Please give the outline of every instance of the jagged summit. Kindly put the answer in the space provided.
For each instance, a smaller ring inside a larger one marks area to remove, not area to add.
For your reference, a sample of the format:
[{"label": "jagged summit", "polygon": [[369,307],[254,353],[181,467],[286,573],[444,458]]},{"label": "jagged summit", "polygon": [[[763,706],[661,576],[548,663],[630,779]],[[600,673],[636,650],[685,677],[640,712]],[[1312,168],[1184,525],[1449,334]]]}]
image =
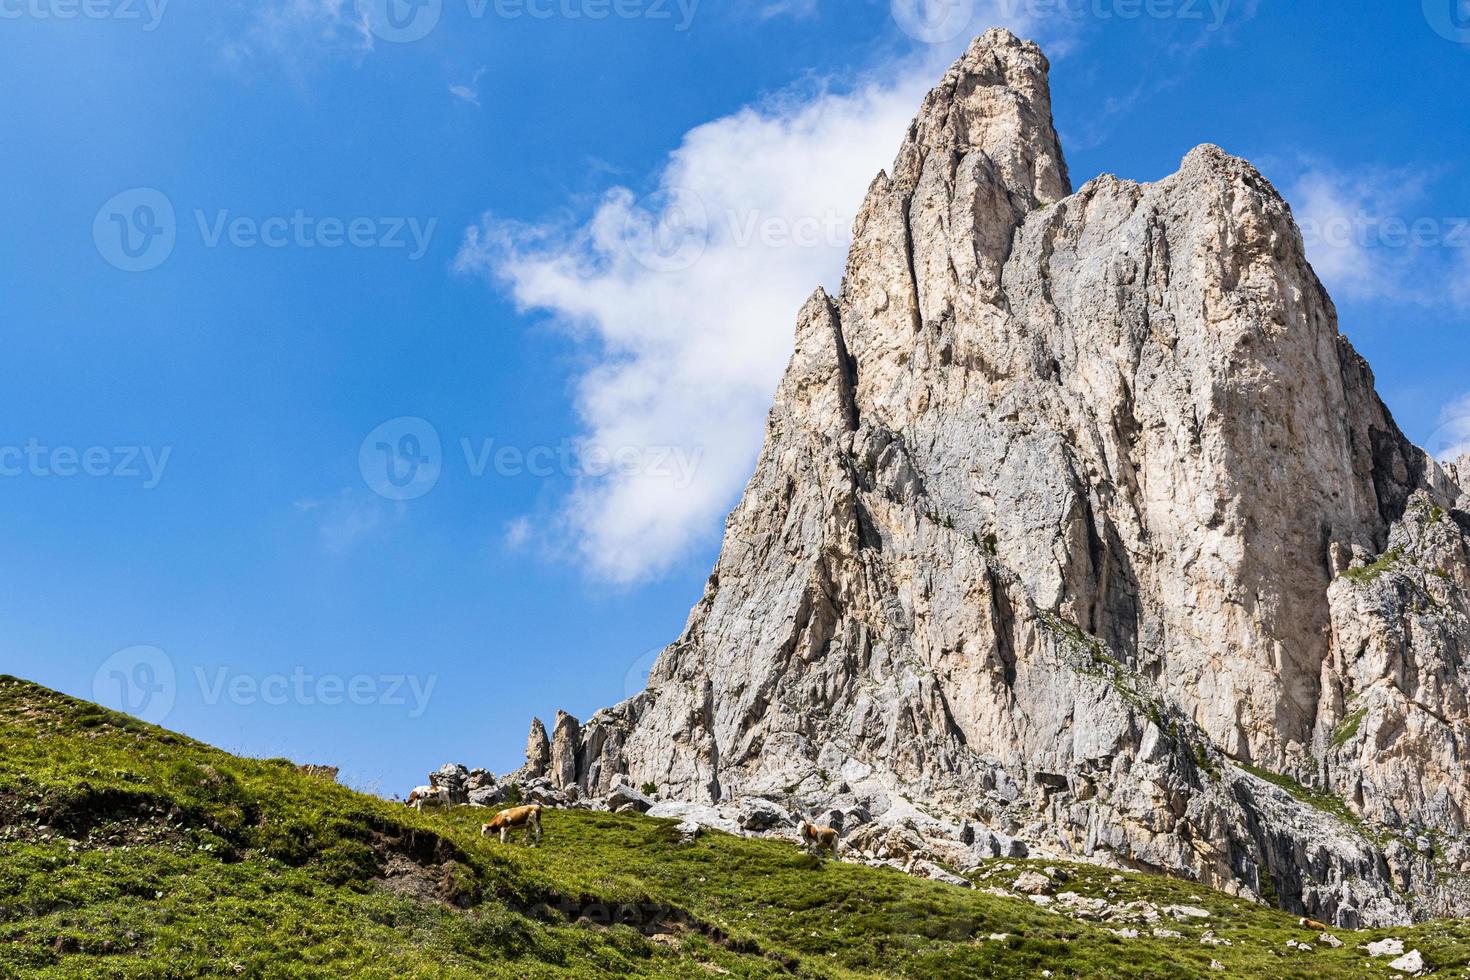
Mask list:
[{"label": "jagged summit", "polygon": [[1335,308],[1309,265],[1288,204],[1251,165],[1207,144],[1187,154],[1177,173],[1149,185],[1100,176],[1073,194],[1051,116],[1047,61],[1035,45],[994,30],[979,38],[924,101],[890,172],[877,176],[862,206],[839,296],[817,291],[799,313],[793,357],[776,394],[756,472],[728,522],[720,560],[682,635],[659,659],[644,693],[581,724],[560,721],[545,753],[554,779],[602,792],[619,778],[691,801],[759,794],[891,820],[919,820],[908,800],[930,808],[934,834],[968,820],[1041,852],[1183,875],[1346,925],[1470,911],[1457,869],[1470,860],[1466,658],[1470,655],[1470,500],[1460,487],[1464,467],[1441,467],[1407,441],[1374,391],[1371,371],[1338,330]]}]

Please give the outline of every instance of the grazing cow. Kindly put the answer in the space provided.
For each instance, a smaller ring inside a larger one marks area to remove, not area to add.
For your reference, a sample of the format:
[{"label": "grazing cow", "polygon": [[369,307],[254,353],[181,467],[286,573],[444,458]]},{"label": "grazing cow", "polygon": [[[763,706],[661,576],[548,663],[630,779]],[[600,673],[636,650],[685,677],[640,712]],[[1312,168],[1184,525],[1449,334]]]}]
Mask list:
[{"label": "grazing cow", "polygon": [[824,850],[828,850],[833,858],[837,857],[837,850],[838,838],[837,831],[830,827],[818,825],[806,820],[802,820],[799,829],[801,839],[806,848],[814,853],[820,853]]},{"label": "grazing cow", "polygon": [[499,837],[502,844],[506,843],[509,832],[516,828],[526,828],[528,838],[534,838],[534,842],[539,844],[542,836],[541,814],[543,808],[539,803],[511,808],[497,813],[490,822],[483,824],[481,831],[482,836],[488,836],[498,831]]},{"label": "grazing cow", "polygon": [[452,808],[452,801],[448,789],[440,787],[421,786],[413,789],[405,803],[419,811],[436,808],[448,809]]}]

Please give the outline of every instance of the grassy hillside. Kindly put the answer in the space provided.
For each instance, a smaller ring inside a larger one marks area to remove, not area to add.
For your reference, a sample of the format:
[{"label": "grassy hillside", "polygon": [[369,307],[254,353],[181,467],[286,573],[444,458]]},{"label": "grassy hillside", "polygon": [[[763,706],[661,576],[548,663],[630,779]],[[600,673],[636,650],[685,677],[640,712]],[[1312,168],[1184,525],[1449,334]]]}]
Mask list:
[{"label": "grassy hillside", "polygon": [[[1119,903],[1143,899],[1202,906],[1210,919],[1163,923],[1181,936],[1125,938],[1096,923],[1079,922],[1024,901],[813,858],[789,844],[708,834],[681,846],[670,821],[587,812],[548,812],[542,846],[503,845],[477,836],[483,809],[421,815],[301,772],[290,762],[247,760],[11,678],[0,678],[0,977],[388,976],[403,977],[991,977],[1052,975],[1098,977],[1353,977],[1390,975],[1384,959],[1370,960],[1357,946],[1390,934],[1401,938],[1442,975],[1460,975],[1470,963],[1470,925],[1460,922],[1357,933],[1338,931],[1343,948],[1288,949],[1285,942],[1315,940],[1291,918],[1185,883],[1065,864],[1065,889]],[[1004,884],[1030,863],[997,862],[976,874],[982,885]],[[1200,943],[1207,929],[1229,946]]]}]

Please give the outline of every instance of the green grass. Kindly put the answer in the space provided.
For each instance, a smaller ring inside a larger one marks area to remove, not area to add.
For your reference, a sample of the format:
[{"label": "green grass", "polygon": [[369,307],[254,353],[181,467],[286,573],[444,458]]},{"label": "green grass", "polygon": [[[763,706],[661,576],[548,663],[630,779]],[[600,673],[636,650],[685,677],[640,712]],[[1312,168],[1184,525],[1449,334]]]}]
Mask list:
[{"label": "green grass", "polygon": [[[973,875],[984,885],[1002,884],[1026,867],[1058,866],[1070,878],[1061,888],[1111,900],[1194,904],[1212,911],[1208,924],[1168,924],[1184,937],[1123,939],[1099,924],[1076,921],[1016,899],[913,879],[898,872],[819,860],[788,843],[705,833],[689,846],[679,843],[672,821],[585,811],[548,811],[542,846],[502,845],[477,833],[484,809],[423,814],[337,786],[282,760],[247,760],[11,678],[0,679],[0,977],[661,977],[960,978],[1036,976],[1045,968],[1058,977],[1343,977],[1385,972],[1355,947],[1394,934],[1444,972],[1470,966],[1470,925],[1457,922],[1340,935],[1343,950],[1287,951],[1285,941],[1313,938],[1290,916],[1186,882],[1084,866],[1033,862],[988,862]],[[1200,945],[1206,927],[1233,946]],[[1212,958],[1228,966],[1227,974],[1208,971]]]},{"label": "green grass", "polygon": [[1367,713],[1367,708],[1360,708],[1344,717],[1335,729],[1330,745],[1334,749],[1339,748],[1355,737]]},{"label": "green grass", "polygon": [[1344,801],[1335,796],[1312,789],[1287,776],[1244,763],[1236,763],[1251,774],[1273,784],[1286,791],[1298,800],[1326,813],[1355,828],[1361,829],[1361,821],[1348,807]]},{"label": "green grass", "polygon": [[1351,568],[1344,571],[1341,576],[1360,584],[1372,583],[1391,570],[1403,557],[1403,548],[1395,548],[1386,552],[1371,564],[1360,568]]}]

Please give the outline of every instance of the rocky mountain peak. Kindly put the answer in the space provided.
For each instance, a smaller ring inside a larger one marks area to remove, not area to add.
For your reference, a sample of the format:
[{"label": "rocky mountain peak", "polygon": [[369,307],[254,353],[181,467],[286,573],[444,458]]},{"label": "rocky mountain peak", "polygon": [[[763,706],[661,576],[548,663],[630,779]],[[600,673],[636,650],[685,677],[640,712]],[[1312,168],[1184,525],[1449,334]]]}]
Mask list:
[{"label": "rocky mountain peak", "polygon": [[1371,372],[1338,329],[1336,309],[1310,267],[1289,206],[1256,168],[1210,144],[1194,149],[1171,177],[1147,185],[1103,175],[1073,193],[1051,116],[1047,61],[1035,45],[997,30],[980,37],[926,98],[890,171],[875,179],[859,212],[840,294],[814,293],[799,313],[793,358],[776,395],[754,476],[729,520],[719,562],[681,637],[658,659],[646,692],[587,721],[558,716],[546,764],[554,784],[602,794],[615,783],[656,784],[664,798],[708,802],[761,795],[797,809],[860,813],[874,823],[915,819],[912,802],[1041,853],[1184,875],[1347,925],[1465,911],[1470,899],[1449,868],[1470,860],[1465,732],[1470,730],[1470,522],[1459,467],[1439,465],[1407,441],[1374,391]]}]

